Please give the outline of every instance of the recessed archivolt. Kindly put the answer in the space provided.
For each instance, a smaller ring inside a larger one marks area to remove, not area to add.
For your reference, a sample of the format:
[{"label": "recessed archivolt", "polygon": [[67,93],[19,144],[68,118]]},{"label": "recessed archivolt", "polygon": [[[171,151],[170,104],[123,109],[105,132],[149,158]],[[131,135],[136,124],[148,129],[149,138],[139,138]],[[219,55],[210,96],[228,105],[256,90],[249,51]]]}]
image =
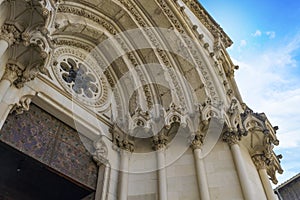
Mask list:
[{"label": "recessed archivolt", "polygon": [[[80,16],[85,18],[85,20],[79,21],[62,20],[63,24],[53,24],[58,27],[59,32],[52,32],[56,35],[69,34],[73,33],[78,38],[84,36],[83,38],[90,40],[94,43],[104,40],[124,30],[124,27],[121,27],[106,16],[100,16],[100,13],[90,8],[81,9],[80,4],[64,2],[64,4],[60,4],[58,8],[58,15],[65,13],[69,13],[76,16]],[[183,79],[187,79],[183,75],[185,68],[175,57],[172,53],[165,51],[169,47],[164,47],[160,48],[159,44],[165,44],[163,39],[153,30],[143,30],[144,36],[149,42],[151,47],[152,47],[157,60],[171,69],[174,68],[177,73],[182,74],[177,77],[173,70],[168,71],[170,78],[169,80],[172,88],[176,89],[176,94],[180,104],[188,102],[191,104],[195,103],[193,98],[191,98],[190,93],[186,93],[187,89]],[[144,59],[140,55],[138,51],[132,52],[129,50],[134,48],[134,44],[129,41],[123,39],[119,40],[117,35],[116,42],[127,55],[127,56],[124,60],[125,65],[121,67],[129,67],[127,71],[134,69],[138,79],[134,82],[140,82],[135,84],[144,86],[143,88],[144,94],[142,99],[147,101],[148,107],[156,103],[161,103],[162,101],[158,88],[147,83],[154,82],[148,70],[139,70],[136,66],[143,63]],[[206,89],[210,90],[209,95],[215,96],[217,92],[214,89],[213,84],[211,81],[210,74],[205,70],[206,66],[203,66],[201,57],[195,57],[190,49],[189,56],[195,60],[192,62],[201,65],[196,71],[199,76],[200,80],[203,80],[203,84],[198,84],[206,90]],[[115,96],[116,106],[115,112],[122,112],[124,107],[128,106],[128,102],[122,102],[122,92],[118,92],[120,97]],[[105,74],[112,88],[118,80],[116,77],[116,73],[105,71]],[[135,16],[136,27],[141,27],[144,19],[145,26],[149,26],[153,25],[147,21],[145,16],[140,16],[141,21],[137,21],[139,14]],[[104,32],[102,39],[101,37],[95,38],[95,33]],[[65,32],[69,26],[73,26],[70,32]],[[91,30],[89,36],[83,29]],[[123,8],[120,8],[126,11],[128,15],[129,11]],[[74,28],[75,26],[82,27],[78,29]],[[78,45],[81,49],[86,47]],[[155,46],[158,42],[159,46]],[[207,63],[208,67],[211,63]],[[125,89],[122,89],[124,94]],[[191,46],[187,46],[189,49]],[[195,61],[196,58],[199,61]],[[182,42],[187,42],[187,40]]]}]

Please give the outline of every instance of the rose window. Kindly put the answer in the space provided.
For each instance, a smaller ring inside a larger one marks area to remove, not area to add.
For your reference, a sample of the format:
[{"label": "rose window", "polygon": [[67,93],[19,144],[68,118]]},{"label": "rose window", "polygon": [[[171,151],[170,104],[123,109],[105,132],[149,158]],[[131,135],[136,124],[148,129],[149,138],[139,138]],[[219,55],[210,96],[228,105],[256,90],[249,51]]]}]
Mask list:
[{"label": "rose window", "polygon": [[99,92],[98,85],[97,81],[94,75],[88,71],[88,68],[83,64],[77,61],[70,58],[66,59],[64,59],[60,64],[61,69],[63,70],[62,73],[62,78],[75,93],[84,97],[91,98],[92,98],[96,97]]},{"label": "rose window", "polygon": [[52,69],[57,81],[66,92],[72,95],[72,98],[78,100],[86,105],[99,108],[100,109],[106,109],[110,102],[109,100],[111,92],[110,88],[105,76],[102,71],[101,60],[95,60],[93,56],[88,56],[85,52],[69,47],[59,47],[54,51],[52,59]]}]

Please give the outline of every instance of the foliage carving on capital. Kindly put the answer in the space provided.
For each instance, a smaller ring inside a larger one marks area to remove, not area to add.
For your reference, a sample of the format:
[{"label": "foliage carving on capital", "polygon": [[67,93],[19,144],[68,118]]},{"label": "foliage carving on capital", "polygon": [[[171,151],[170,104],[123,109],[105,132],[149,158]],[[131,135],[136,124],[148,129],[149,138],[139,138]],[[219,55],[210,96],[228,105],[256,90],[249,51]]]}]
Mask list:
[{"label": "foliage carving on capital", "polygon": [[21,40],[21,31],[13,24],[4,24],[1,28],[1,30],[0,39],[5,40],[9,45],[18,44]]},{"label": "foliage carving on capital", "polygon": [[129,138],[130,136],[122,131],[117,125],[114,125],[110,130],[111,133],[113,138],[114,149],[118,151],[123,150],[129,152],[133,152],[134,150],[134,142],[130,139]]},{"label": "foliage carving on capital", "polygon": [[239,140],[240,142],[241,136],[241,135],[236,132],[231,131],[228,131],[224,132],[222,137],[223,141],[227,143],[231,146],[235,144],[238,144]]},{"label": "foliage carving on capital", "polygon": [[196,133],[193,137],[191,144],[192,149],[195,150],[195,149],[199,149],[201,148],[203,144],[204,136],[202,134],[198,133]]},{"label": "foliage carving on capital", "polygon": [[153,145],[153,149],[155,150],[159,150],[163,149],[167,146],[168,138],[164,133],[160,133],[154,136],[153,137],[152,141]]},{"label": "foliage carving on capital", "polygon": [[2,78],[4,81],[4,79],[10,81],[11,85],[15,81],[21,76],[23,71],[21,67],[18,65],[14,63],[7,63],[4,74]]},{"label": "foliage carving on capital", "polygon": [[262,154],[260,154],[252,156],[252,160],[258,170],[261,169],[266,169],[267,165],[266,162],[267,158]]}]

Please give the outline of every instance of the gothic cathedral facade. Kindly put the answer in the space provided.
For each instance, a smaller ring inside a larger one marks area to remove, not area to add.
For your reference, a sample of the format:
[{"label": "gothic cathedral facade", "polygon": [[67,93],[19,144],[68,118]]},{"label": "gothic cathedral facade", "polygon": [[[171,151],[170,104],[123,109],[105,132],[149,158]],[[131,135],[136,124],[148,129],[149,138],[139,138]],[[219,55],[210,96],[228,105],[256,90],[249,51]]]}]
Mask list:
[{"label": "gothic cathedral facade", "polygon": [[257,113],[250,109],[242,99],[233,75],[238,68],[232,61],[226,49],[233,44],[230,38],[197,0],[0,0],[0,160],[0,199],[28,200],[37,199],[60,199],[67,200],[84,199],[107,200],[209,200],[222,199],[271,200],[276,199],[271,183],[277,184],[276,174],[283,172],[280,163],[281,155],[276,155],[272,149],[280,143],[276,136],[277,127],[272,125],[264,113]]}]

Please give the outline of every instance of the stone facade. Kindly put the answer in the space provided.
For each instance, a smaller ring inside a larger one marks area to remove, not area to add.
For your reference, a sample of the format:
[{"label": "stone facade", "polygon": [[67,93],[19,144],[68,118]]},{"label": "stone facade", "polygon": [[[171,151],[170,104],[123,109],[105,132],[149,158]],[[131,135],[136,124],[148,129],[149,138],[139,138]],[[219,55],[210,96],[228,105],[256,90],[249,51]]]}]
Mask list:
[{"label": "stone facade", "polygon": [[184,200],[201,199],[276,199],[269,180],[277,184],[276,173],[283,173],[280,164],[281,155],[276,155],[272,149],[280,143],[276,136],[277,127],[273,127],[264,113],[255,113],[243,102],[234,79],[234,73],[238,68],[231,60],[226,50],[233,42],[197,0],[179,0],[175,1],[153,0],[65,0],[0,0],[1,17],[0,52],[0,116],[1,140],[69,178],[96,192],[85,199],[107,200],[172,199]]}]

